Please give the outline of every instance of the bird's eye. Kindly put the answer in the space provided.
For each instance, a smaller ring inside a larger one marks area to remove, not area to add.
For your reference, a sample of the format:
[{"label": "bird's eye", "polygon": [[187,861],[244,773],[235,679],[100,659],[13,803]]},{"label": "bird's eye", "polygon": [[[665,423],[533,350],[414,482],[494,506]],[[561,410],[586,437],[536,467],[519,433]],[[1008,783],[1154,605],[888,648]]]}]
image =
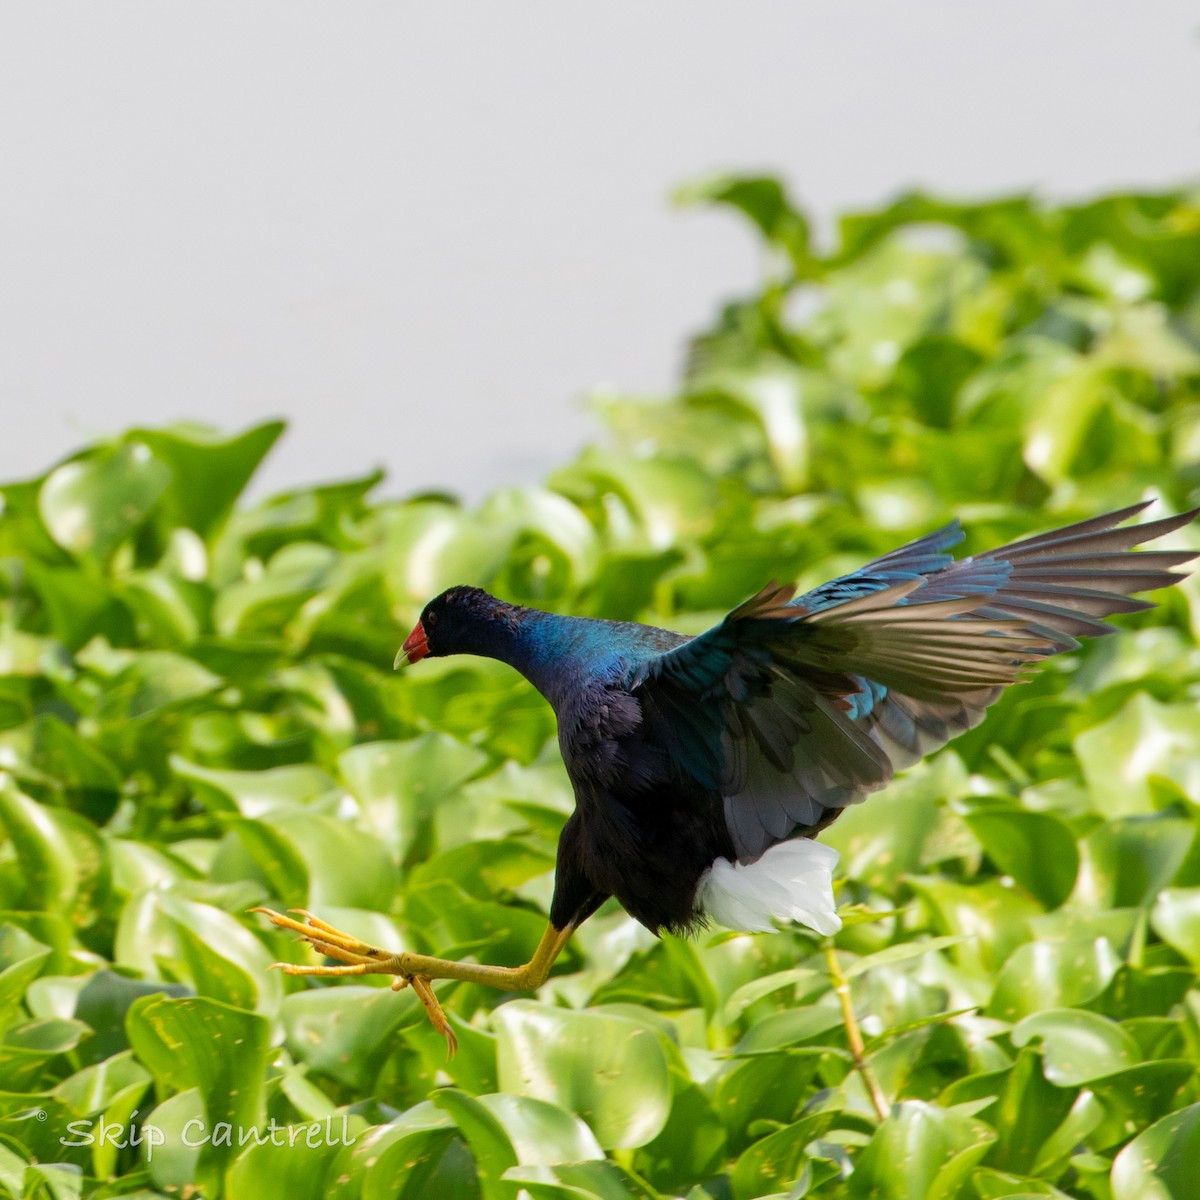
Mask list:
[{"label": "bird's eye", "polygon": [[437,622],[437,616],[436,612],[430,612],[425,619],[426,626],[431,627],[436,626]]}]

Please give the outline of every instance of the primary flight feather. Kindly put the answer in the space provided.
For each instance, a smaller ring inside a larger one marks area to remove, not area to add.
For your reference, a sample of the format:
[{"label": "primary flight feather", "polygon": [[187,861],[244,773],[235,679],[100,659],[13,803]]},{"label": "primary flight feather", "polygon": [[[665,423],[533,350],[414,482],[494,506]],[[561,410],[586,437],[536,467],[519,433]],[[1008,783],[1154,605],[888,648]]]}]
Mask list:
[{"label": "primary flight feather", "polygon": [[417,988],[435,1024],[454,1042],[427,981],[461,977],[508,988],[538,986],[572,931],[611,896],[651,931],[685,932],[710,919],[737,929],[770,929],[774,920],[798,920],[827,935],[839,928],[830,885],[837,854],[812,839],[848,806],[887,784],[895,772],[977,724],[1005,687],[1020,680],[1043,658],[1113,631],[1103,618],[1153,607],[1131,595],[1170,586],[1183,577],[1171,570],[1197,556],[1188,550],[1133,551],[1191,522],[1200,510],[1133,526],[1118,527],[1147,506],[1140,504],[957,561],[948,552],[963,536],[956,522],[798,597],[792,587],[770,584],[705,633],[693,638],[641,624],[557,615],[506,603],[475,587],[453,587],[427,604],[396,664],[463,652],[508,662],[534,684],[555,710],[561,749],[577,803],[561,834],[549,926],[533,960],[521,968],[482,967],[372,948],[310,917],[308,925],[271,913],[272,921],[296,929],[341,966],[291,969],[295,973],[389,973]]}]

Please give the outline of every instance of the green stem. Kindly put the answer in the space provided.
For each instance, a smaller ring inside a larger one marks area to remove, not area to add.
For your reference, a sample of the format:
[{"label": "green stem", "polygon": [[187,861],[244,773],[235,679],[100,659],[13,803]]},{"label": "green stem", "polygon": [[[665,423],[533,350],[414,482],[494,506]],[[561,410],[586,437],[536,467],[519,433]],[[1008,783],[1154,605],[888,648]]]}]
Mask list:
[{"label": "green stem", "polygon": [[885,1120],[889,1113],[889,1104],[866,1058],[864,1041],[853,1007],[849,982],[840,969],[833,943],[831,940],[826,947],[826,957],[831,978],[840,1003],[851,1055],[867,1089],[872,1104],[880,1121]]}]

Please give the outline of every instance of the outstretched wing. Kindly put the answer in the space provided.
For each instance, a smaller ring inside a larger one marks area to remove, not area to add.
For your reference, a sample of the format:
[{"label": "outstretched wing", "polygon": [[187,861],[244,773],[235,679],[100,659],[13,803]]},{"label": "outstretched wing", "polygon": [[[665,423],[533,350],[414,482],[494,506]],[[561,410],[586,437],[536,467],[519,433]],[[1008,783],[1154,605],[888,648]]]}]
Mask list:
[{"label": "outstretched wing", "polygon": [[769,585],[704,634],[647,661],[632,684],[651,735],[679,769],[725,798],[726,821],[740,859],[752,859],[783,838],[820,829],[844,807],[886,784],[895,772],[977,724],[1002,691],[1044,657],[1079,645],[1076,639],[1112,633],[1102,618],[1154,606],[1129,594],[1169,586],[1183,577],[1170,569],[1197,556],[1191,551],[1129,551],[1191,522],[1200,510],[1132,527],[1113,528],[1147,506],[1137,505],[956,562],[946,551],[963,536],[955,523],[797,598],[790,587]]}]

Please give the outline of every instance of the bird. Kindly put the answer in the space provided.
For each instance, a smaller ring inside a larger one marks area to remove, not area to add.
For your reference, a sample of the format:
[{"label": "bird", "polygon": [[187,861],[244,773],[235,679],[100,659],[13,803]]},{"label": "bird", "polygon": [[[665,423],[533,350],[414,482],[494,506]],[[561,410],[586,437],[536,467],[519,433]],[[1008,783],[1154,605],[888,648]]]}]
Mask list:
[{"label": "bird", "polygon": [[709,923],[759,932],[793,920],[828,938],[841,927],[831,887],[837,852],[815,839],[848,807],[887,785],[896,773],[979,723],[990,705],[1042,660],[1114,631],[1103,619],[1155,606],[1132,595],[1171,586],[1186,576],[1172,570],[1198,556],[1193,550],[1135,550],[1194,521],[1200,509],[1135,525],[1122,524],[1147,508],[1147,501],[959,560],[948,552],[965,537],[958,520],[801,595],[795,587],[771,582],[697,637],[633,622],[549,613],[500,600],[475,586],[453,586],[429,602],[395,658],[397,668],[434,657],[469,653],[500,660],[523,674],[551,705],[576,805],[560,834],[548,925],[530,961],[517,967],[458,962],[372,946],[300,909],[292,916],[257,907],[275,925],[295,932],[337,965],[274,964],[289,974],[317,976],[392,975],[396,991],[411,985],[453,1055],[456,1039],[432,988],[434,979],[464,980],[513,991],[539,988],[575,930],[611,897],[652,933],[690,934]]}]

